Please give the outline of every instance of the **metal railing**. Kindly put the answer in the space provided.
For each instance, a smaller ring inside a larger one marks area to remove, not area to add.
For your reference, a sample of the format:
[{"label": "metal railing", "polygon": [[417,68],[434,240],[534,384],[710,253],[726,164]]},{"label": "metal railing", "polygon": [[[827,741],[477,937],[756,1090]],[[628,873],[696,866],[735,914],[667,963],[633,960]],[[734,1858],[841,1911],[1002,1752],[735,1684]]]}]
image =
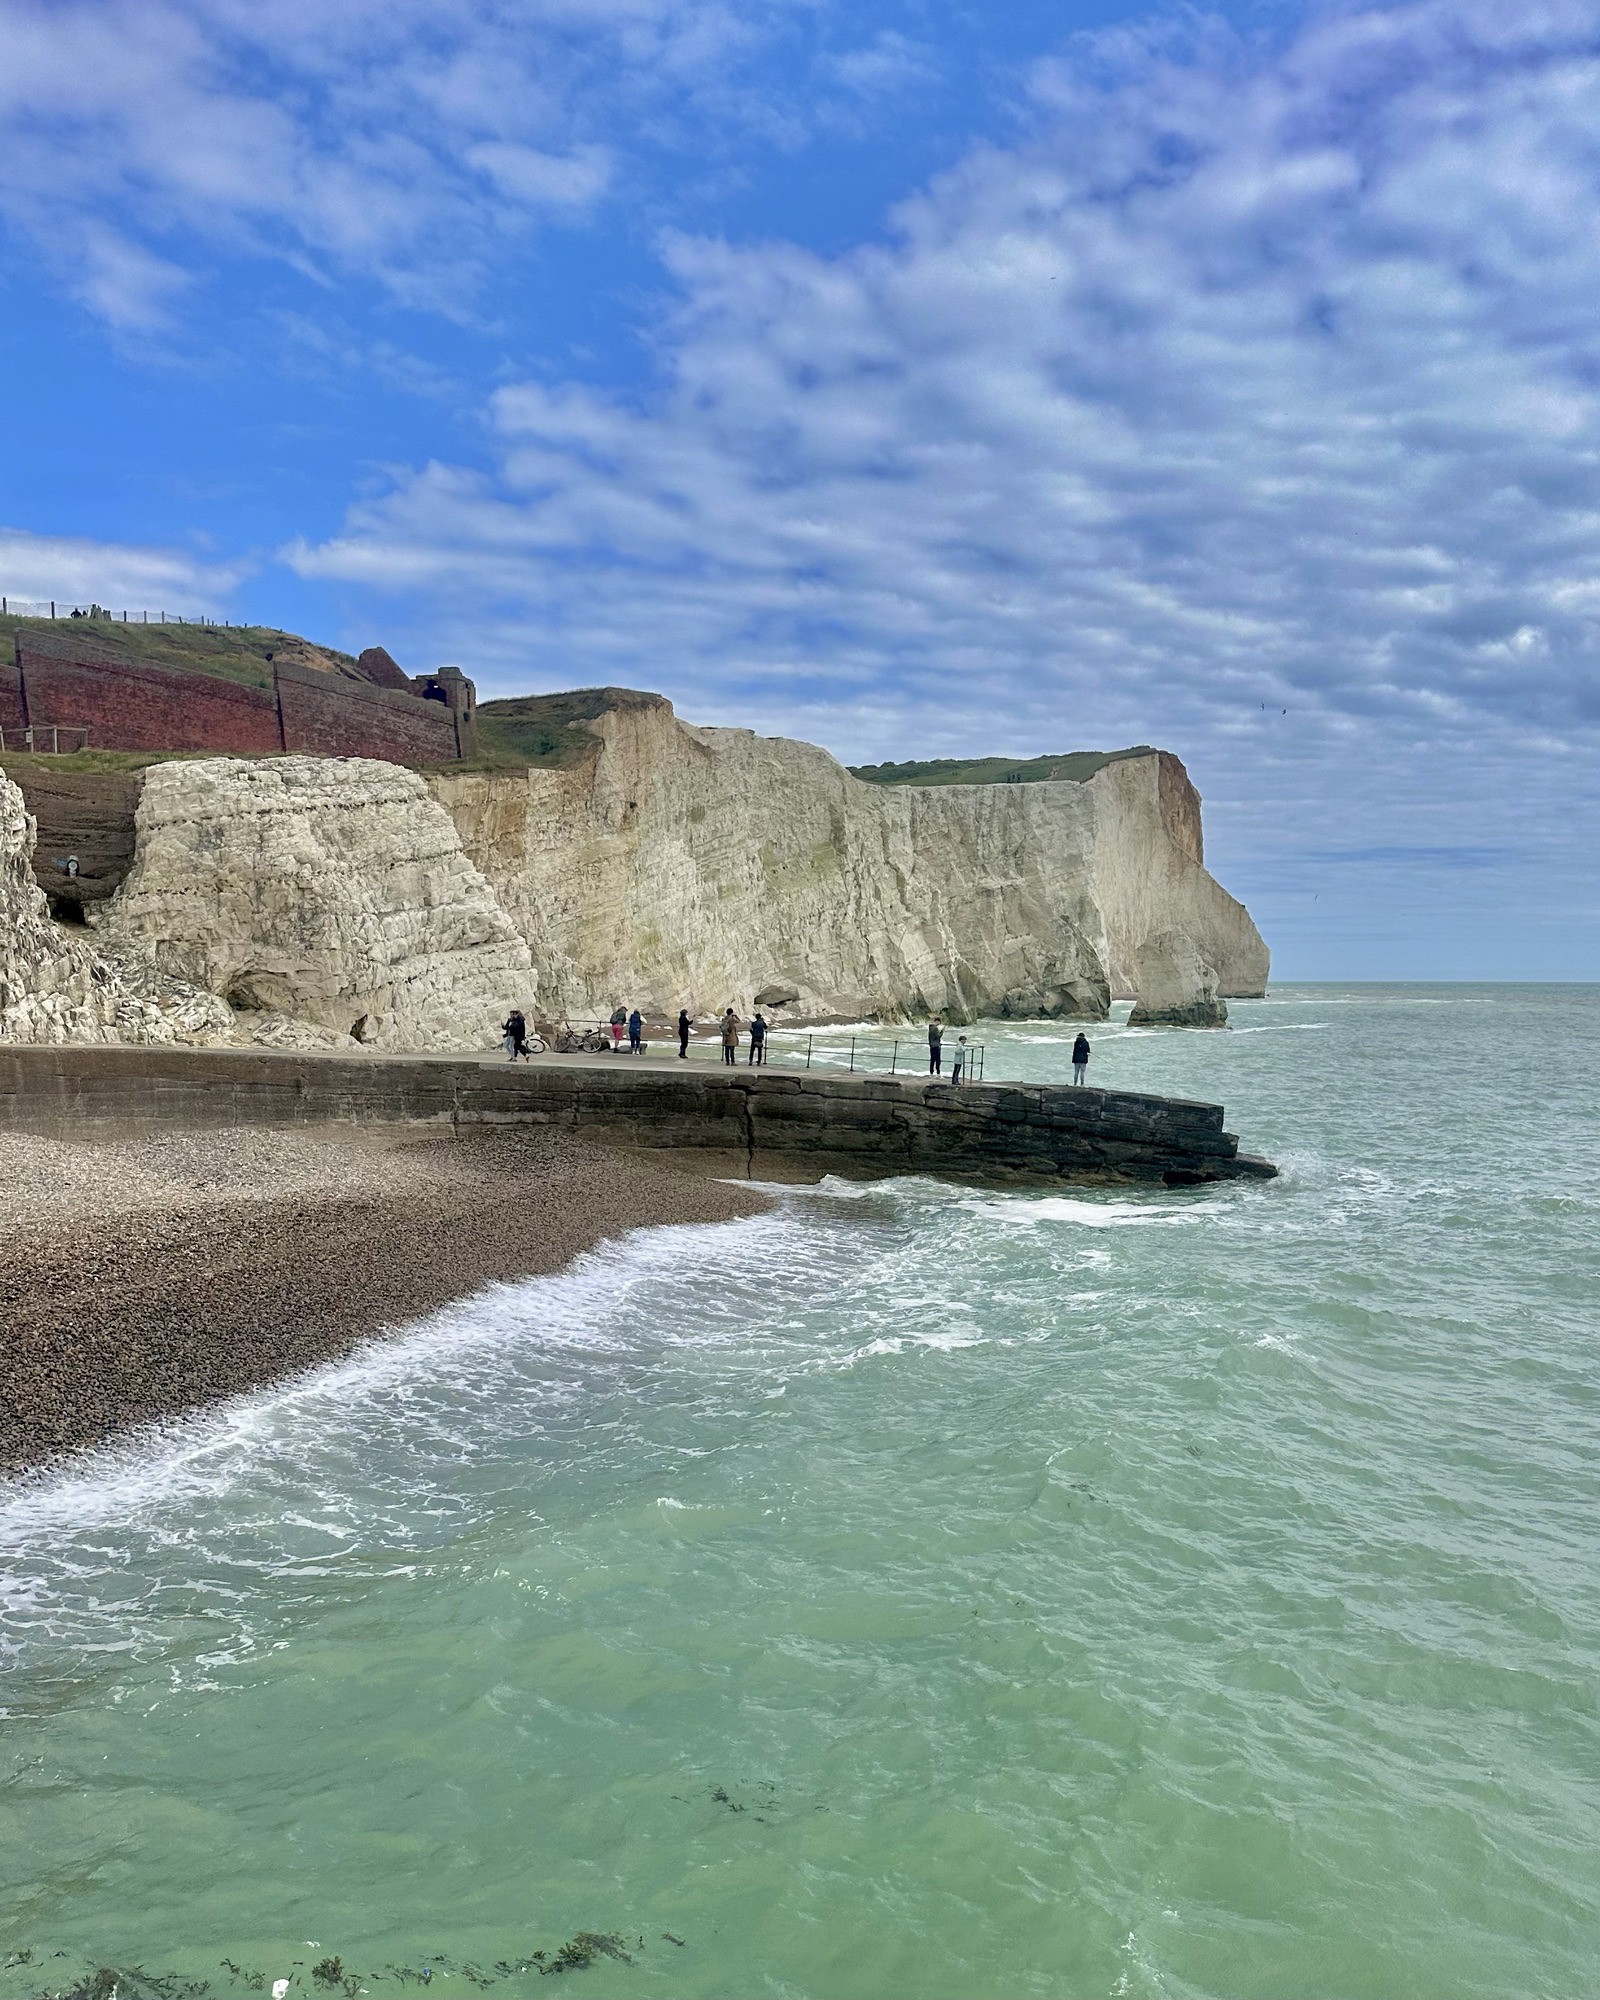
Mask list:
[{"label": "metal railing", "polygon": [[[26,750],[38,754],[66,754],[87,749],[90,732],[88,726],[66,725],[34,725],[19,729],[14,727],[8,731],[0,726],[0,750]],[[61,741],[62,736],[74,739],[63,752]]]},{"label": "metal railing", "polygon": [[129,610],[113,611],[96,603],[76,604],[61,600],[29,600],[0,595],[0,615],[48,619],[75,620],[129,624],[171,624],[197,626],[227,626],[231,621],[220,621],[202,616],[185,616],[165,611]]},{"label": "metal railing", "polygon": [[[815,1032],[806,1032],[804,1052],[797,1047],[786,1055],[789,1061],[810,1070],[819,1053],[823,1059],[818,1067],[835,1068],[842,1053],[847,1073],[942,1076],[943,1080],[957,1082],[982,1082],[987,1045],[958,1038],[945,1040],[941,1047],[940,1070],[932,1069],[930,1048],[924,1037],[896,1038],[891,1044],[887,1064],[881,1062],[881,1043],[863,1043],[853,1035],[846,1046],[826,1042],[819,1052]],[[798,1034],[799,1030],[769,1031],[768,1046],[774,1046],[774,1033]],[[903,1051],[907,1057],[904,1069],[899,1065]]]},{"label": "metal railing", "polygon": [[[885,1061],[882,1043],[852,1035],[847,1042],[832,1042],[815,1032],[769,1027],[763,1054],[752,1064],[748,1023],[741,1022],[736,1062],[745,1067],[768,1065],[826,1070],[842,1068],[849,1074],[901,1076],[911,1078],[937,1075],[943,1081],[958,1084],[983,1082],[985,1073],[986,1044],[948,1037],[942,1043],[940,1072],[931,1071],[925,1034],[893,1038]],[[552,1053],[629,1053],[630,1047],[625,1027],[615,1039],[610,1018],[568,1016],[557,1022],[541,1022],[538,1030]],[[709,1028],[697,1027],[691,1035],[690,1052],[705,1049],[720,1064],[724,1052],[716,1024]],[[676,1031],[660,1024],[647,1024],[643,1042],[645,1052],[676,1049]],[[560,1050],[558,1038],[562,1032],[601,1040],[601,1048]]]}]

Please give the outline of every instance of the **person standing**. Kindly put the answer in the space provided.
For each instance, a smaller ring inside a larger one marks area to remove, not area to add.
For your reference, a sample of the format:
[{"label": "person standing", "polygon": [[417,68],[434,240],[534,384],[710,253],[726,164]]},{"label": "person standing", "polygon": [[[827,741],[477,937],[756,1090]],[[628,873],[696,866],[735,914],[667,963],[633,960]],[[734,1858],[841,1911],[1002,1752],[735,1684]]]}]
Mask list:
[{"label": "person standing", "polygon": [[731,1006],[726,1009],[721,1026],[721,1035],[724,1064],[731,1066],[736,1064],[740,1025],[734,1010]]},{"label": "person standing", "polygon": [[942,1022],[938,1015],[930,1017],[928,1028],[929,1060],[929,1075],[940,1075],[942,1066]]},{"label": "person standing", "polygon": [[754,1065],[764,1065],[766,1058],[765,1050],[768,1025],[759,1009],[754,1014],[750,1027],[750,1041],[749,1064]]},{"label": "person standing", "polygon": [[619,1049],[627,1021],[627,1008],[619,1005],[610,1018],[610,1025],[614,1050]]},{"label": "person standing", "polygon": [[640,1011],[635,1007],[627,1020],[630,1054],[641,1054],[643,1021]]},{"label": "person standing", "polygon": [[1075,1040],[1072,1051],[1073,1081],[1075,1085],[1084,1085],[1087,1068],[1091,1053],[1091,1047],[1086,1035],[1080,1031]]},{"label": "person standing", "polygon": [[503,1025],[503,1033],[508,1059],[514,1063],[518,1055],[528,1056],[526,1045],[526,1022],[521,1010],[513,1008]]},{"label": "person standing", "polygon": [[950,1075],[950,1081],[955,1085],[961,1085],[966,1064],[967,1038],[964,1034],[958,1037],[958,1042]]},{"label": "person standing", "polygon": [[690,1018],[686,1010],[680,1010],[677,1024],[679,1044],[679,1059],[686,1059],[691,1031]]}]

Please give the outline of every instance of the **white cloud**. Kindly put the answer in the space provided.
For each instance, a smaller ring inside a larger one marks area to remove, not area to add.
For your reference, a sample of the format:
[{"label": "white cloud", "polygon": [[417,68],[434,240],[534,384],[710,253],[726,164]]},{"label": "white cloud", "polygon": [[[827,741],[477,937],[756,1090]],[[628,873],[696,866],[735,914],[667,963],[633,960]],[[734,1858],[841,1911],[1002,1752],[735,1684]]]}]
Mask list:
[{"label": "white cloud", "polygon": [[464,158],[485,173],[503,193],[520,201],[555,208],[581,208],[589,205],[604,192],[614,167],[608,151],[598,146],[583,146],[564,156],[503,142],[487,142],[468,148]]},{"label": "white cloud", "polygon": [[206,562],[181,550],[102,542],[86,538],[41,535],[0,526],[0,593],[12,602],[57,600],[62,606],[99,604],[116,611],[167,611],[174,616],[222,615],[229,594],[246,573],[245,564]]},{"label": "white cloud", "polygon": [[705,157],[755,131],[802,129],[823,107],[804,104],[806,83],[760,66],[840,0],[422,0],[139,0],[0,0],[0,210],[84,301],[122,325],[152,325],[175,266],[201,270],[216,250],[285,259],[326,279],[372,274],[408,301],[457,311],[518,236],[552,213],[569,222],[618,188],[623,151],[644,144]]},{"label": "white cloud", "polygon": [[892,240],[828,260],[782,244],[667,243],[681,302],[656,332],[662,375],[649,398],[627,403],[576,385],[507,387],[492,402],[493,471],[430,465],[295,561],[304,573],[413,594],[435,626],[457,632],[456,607],[500,608],[506,654],[550,663],[541,678],[693,684],[701,706],[816,724],[865,751],[923,743],[1008,740],[1135,737],[1261,743],[1262,715],[1292,711],[1299,756],[1324,754],[1348,727],[1421,741],[1509,730],[1527,740],[1587,738],[1599,721],[1600,610],[1587,588],[1600,548],[1600,347],[1591,328],[1600,252],[1592,221],[1600,186],[1600,4],[1579,0],[1522,9],[1426,0],[1420,5],[1328,15],[1270,60],[1208,26],[1185,45],[1123,35],[1039,71],[1034,128],[1016,148],[983,147],[897,214]]}]

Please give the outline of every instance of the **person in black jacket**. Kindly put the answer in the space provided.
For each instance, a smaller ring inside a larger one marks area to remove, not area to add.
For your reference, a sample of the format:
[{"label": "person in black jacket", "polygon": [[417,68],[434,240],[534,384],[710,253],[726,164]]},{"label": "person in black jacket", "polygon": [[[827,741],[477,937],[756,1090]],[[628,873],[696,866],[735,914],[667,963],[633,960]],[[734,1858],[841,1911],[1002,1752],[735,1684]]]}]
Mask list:
[{"label": "person in black jacket", "polygon": [[1090,1059],[1091,1047],[1087,1037],[1080,1031],[1075,1040],[1072,1051],[1073,1079],[1075,1085],[1081,1085],[1085,1083],[1087,1066]]},{"label": "person in black jacket", "polygon": [[641,1052],[643,1021],[639,1010],[635,1007],[630,1014],[627,1023],[630,1052],[636,1054]]},{"label": "person in black jacket", "polygon": [[942,1066],[942,1024],[940,1017],[936,1015],[930,1018],[928,1026],[929,1075],[940,1075]]},{"label": "person in black jacket", "polygon": [[681,1010],[678,1019],[679,1059],[686,1059],[691,1031],[691,1022],[686,1010]]}]

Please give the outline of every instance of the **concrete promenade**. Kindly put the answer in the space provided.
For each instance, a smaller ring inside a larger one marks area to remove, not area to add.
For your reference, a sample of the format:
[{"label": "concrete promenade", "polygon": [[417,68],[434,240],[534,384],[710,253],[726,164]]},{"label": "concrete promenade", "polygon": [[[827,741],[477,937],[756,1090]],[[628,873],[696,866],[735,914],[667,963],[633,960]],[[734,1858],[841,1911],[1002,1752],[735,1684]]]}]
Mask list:
[{"label": "concrete promenade", "polygon": [[711,1171],[775,1181],[813,1181],[830,1172],[859,1178],[918,1172],[994,1184],[1121,1182],[1192,1186],[1225,1179],[1272,1177],[1275,1167],[1240,1151],[1218,1105],[1091,1088],[994,1082],[958,1087],[929,1078],[767,1066],[725,1066],[701,1043],[687,1063],[674,1050],[643,1055],[545,1056],[514,1065],[499,1057],[281,1052],[70,1045],[0,1049],[0,1129],[69,1138],[162,1130],[339,1124],[449,1128],[521,1124],[590,1133],[608,1145],[670,1150]]}]

